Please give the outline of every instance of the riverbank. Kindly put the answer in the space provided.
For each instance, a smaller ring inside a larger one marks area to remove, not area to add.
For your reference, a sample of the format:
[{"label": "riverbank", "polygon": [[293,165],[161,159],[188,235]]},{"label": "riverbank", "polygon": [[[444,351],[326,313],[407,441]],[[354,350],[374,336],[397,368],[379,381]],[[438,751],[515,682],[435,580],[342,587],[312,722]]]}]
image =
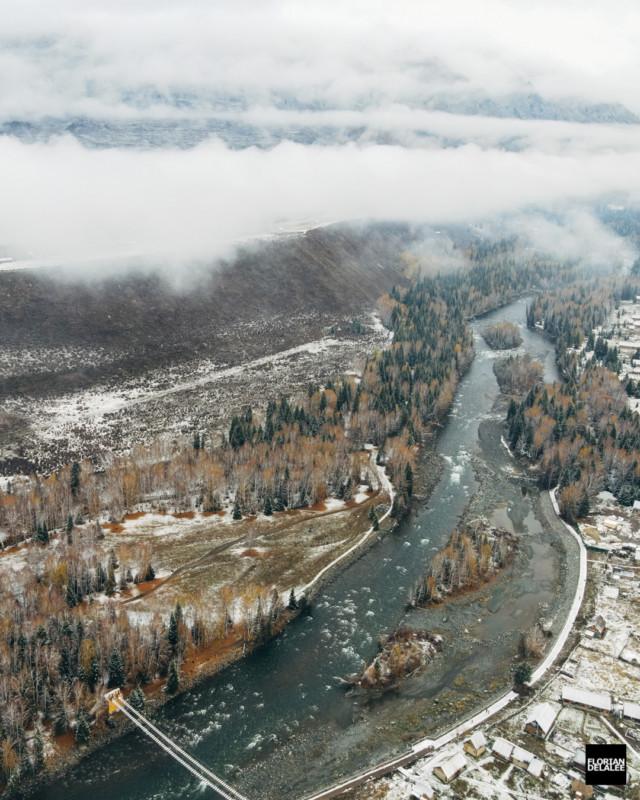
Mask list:
[{"label": "riverbank", "polygon": [[[321,570],[305,587],[306,602],[302,608],[288,612],[285,622],[267,642],[248,642],[241,636],[230,635],[225,641],[215,643],[209,658],[197,653],[186,659],[182,667],[180,687],[176,694],[168,695],[164,689],[164,680],[158,680],[144,687],[146,704],[144,713],[152,717],[169,704],[197,689],[211,679],[218,677],[232,666],[270,644],[278,636],[302,613],[308,612],[314,601],[336,578],[366,554],[379,542],[397,529],[401,521],[389,517],[394,493],[387,478],[382,490],[388,497],[387,510],[380,519],[378,531],[370,527],[350,549]],[[87,758],[133,732],[135,728],[130,721],[118,714],[108,725],[101,721],[98,729],[94,730],[90,742],[80,747],[75,746],[71,735],[64,736],[64,745],[56,754],[53,768],[49,762],[47,773],[33,780],[32,784],[22,789],[22,796],[29,798],[38,796],[45,786],[61,778]],[[434,433],[419,447],[414,496],[412,503],[413,510],[425,502],[441,475],[443,464],[436,451],[439,428],[434,428]]]},{"label": "riverbank", "polygon": [[[304,601],[298,609],[287,609],[285,618],[267,641],[250,641],[239,631],[232,630],[225,640],[213,642],[210,646],[187,657],[181,666],[179,690],[172,695],[166,693],[165,680],[158,679],[142,687],[145,697],[145,714],[152,717],[165,706],[222,673],[235,663],[268,645],[300,614],[308,610],[315,597],[339,575],[397,527],[399,521],[390,517],[394,494],[393,488],[384,471],[384,467],[376,467],[381,483],[380,489],[361,504],[367,506],[382,493],[387,509],[380,519],[378,529],[370,526],[354,545],[327,566],[322,568],[304,588]],[[118,714],[108,720],[101,714],[88,744],[77,746],[71,733],[56,738],[57,746],[54,759],[49,753],[46,773],[33,778],[29,785],[21,787],[21,797],[37,797],[44,786],[60,778],[88,757],[135,730],[132,722]],[[433,442],[428,442],[421,452],[423,463],[437,463]],[[142,595],[132,601],[145,602]],[[283,594],[284,601],[288,600],[288,591]]]},{"label": "riverbank", "polygon": [[[494,430],[479,429],[483,423],[503,420],[494,405],[498,389],[492,369],[492,356],[479,340],[477,357],[459,385],[446,425],[431,437],[436,468],[414,469],[414,513],[399,524],[391,536],[382,536],[347,570],[342,570],[315,596],[310,613],[295,620],[275,642],[230,666],[223,677],[207,682],[168,705],[159,714],[158,724],[204,763],[233,782],[248,797],[298,798],[373,764],[390,760],[427,735],[459,722],[510,685],[510,663],[526,618],[510,619],[509,611],[552,602],[562,566],[550,541],[540,541],[535,495],[522,492],[522,482]],[[350,674],[376,654],[378,636],[394,630],[404,616],[409,590],[470,508],[471,500],[481,494],[495,502],[486,514],[508,517],[509,524],[518,526],[526,540],[524,561],[513,566],[508,580],[482,597],[461,599],[449,608],[435,611],[434,626],[418,619],[429,611],[414,612],[411,624],[423,628],[449,628],[451,648],[421,675],[410,679],[389,697],[371,702],[348,697],[332,683],[332,676]],[[193,787],[179,767],[167,764],[150,744],[139,742],[151,763],[142,768],[128,744],[115,745],[91,761],[92,777],[89,782],[84,768],[44,795],[45,800],[84,800],[87,785],[100,785],[100,800],[121,800],[175,796]],[[524,319],[523,300],[497,312],[500,319]],[[549,346],[536,336],[531,351],[545,361]],[[422,480],[436,486],[425,502]],[[504,674],[501,687],[494,679]],[[117,764],[117,781],[111,777]]]},{"label": "riverbank", "polygon": [[[501,696],[482,707],[474,710],[473,715],[436,735],[414,742],[410,750],[380,765],[352,776],[347,780],[309,796],[305,800],[328,800],[339,795],[352,800],[362,800],[371,796],[369,791],[357,791],[359,787],[372,780],[395,772],[401,768],[428,756],[430,762],[437,763],[439,751],[490,720],[492,725],[497,723],[496,716],[515,703],[516,711],[510,708],[507,717],[518,712],[520,707],[534,702],[531,697],[522,697],[514,691],[507,690]],[[529,685],[537,683],[545,676],[558,659],[566,656],[575,648],[575,639],[572,635],[575,622],[580,622],[587,575],[586,549],[578,534],[561,519],[553,493],[541,492],[538,496],[538,507],[547,523],[563,540],[567,553],[565,578],[571,583],[575,583],[575,593],[565,592],[564,604],[571,603],[562,625],[557,631],[552,644],[535,668]],[[485,436],[487,445],[495,440],[495,436]],[[492,499],[483,497],[483,502],[486,498],[490,504]],[[560,617],[565,608],[560,608]],[[380,797],[386,796],[383,791]]]},{"label": "riverbank", "polygon": [[[320,734],[312,728],[295,733],[286,747],[294,761],[303,760],[308,771],[315,772],[315,764],[311,765],[309,753],[317,754],[321,764],[332,763],[336,779],[359,771],[348,766],[366,753],[370,764],[394,761],[388,755],[395,750],[399,757],[417,742],[450,741],[447,734],[482,714],[487,706],[501,709],[517,696],[511,694],[511,666],[518,657],[523,632],[543,616],[550,619],[556,638],[574,599],[573,587],[578,578],[572,558],[567,558],[566,547],[570,545],[563,523],[556,518],[547,496],[539,494],[531,477],[520,470],[500,443],[501,420],[491,419],[480,424],[480,445],[484,470],[477,469],[478,487],[466,507],[462,519],[470,520],[479,515],[505,517],[502,523],[520,536],[521,546],[513,564],[505,570],[494,583],[464,597],[452,598],[437,608],[413,610],[398,624],[435,631],[444,637],[443,654],[421,675],[410,677],[389,698],[357,698],[350,715],[363,723],[345,731],[335,727]],[[286,753],[279,752],[259,760],[249,768],[254,777],[266,774],[283,798],[309,795],[304,787],[312,781],[298,781],[297,791],[291,791]],[[242,778],[242,789],[259,797],[267,797],[245,769]],[[289,778],[282,780],[283,771]]]}]

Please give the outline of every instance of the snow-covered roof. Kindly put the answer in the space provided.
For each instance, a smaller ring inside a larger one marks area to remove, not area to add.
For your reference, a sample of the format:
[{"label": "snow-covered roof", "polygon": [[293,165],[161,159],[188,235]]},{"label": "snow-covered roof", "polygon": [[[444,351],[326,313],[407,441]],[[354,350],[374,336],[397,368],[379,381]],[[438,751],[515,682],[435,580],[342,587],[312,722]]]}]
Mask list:
[{"label": "snow-covered roof", "polygon": [[570,686],[565,686],[562,690],[562,700],[574,703],[585,705],[607,711],[611,711],[612,705],[610,694],[602,694]]},{"label": "snow-covered roof", "polygon": [[492,753],[493,753],[507,760],[511,759],[511,755],[514,748],[514,745],[509,742],[501,737],[497,737],[492,746]]},{"label": "snow-covered roof", "polygon": [[537,758],[535,756],[527,768],[527,772],[536,778],[540,778],[542,774],[544,766],[544,763]]},{"label": "snow-covered roof", "polygon": [[584,748],[577,748],[575,751],[573,762],[580,766],[584,769],[586,764],[586,752]]},{"label": "snow-covered roof", "polygon": [[511,760],[521,762],[521,763],[530,764],[534,757],[532,753],[516,745],[513,749],[511,756]]},{"label": "snow-covered roof", "polygon": [[482,731],[475,731],[472,735],[467,741],[471,743],[473,747],[477,750],[482,747],[487,745],[487,740]]},{"label": "snow-covered roof", "polygon": [[457,773],[466,767],[467,762],[462,753],[458,752],[438,765],[437,766],[441,770],[447,781],[451,780]]},{"label": "snow-covered roof", "polygon": [[428,784],[420,782],[417,782],[411,792],[412,797],[426,798],[428,800],[433,800],[435,797],[435,790]]},{"label": "snow-covered roof", "polygon": [[553,707],[547,702],[535,705],[526,721],[526,724],[536,724],[543,732],[546,736],[549,732],[555,720],[557,713]]},{"label": "snow-covered roof", "polygon": [[636,720],[640,720],[640,704],[624,701],[623,704],[623,716],[629,717]]}]

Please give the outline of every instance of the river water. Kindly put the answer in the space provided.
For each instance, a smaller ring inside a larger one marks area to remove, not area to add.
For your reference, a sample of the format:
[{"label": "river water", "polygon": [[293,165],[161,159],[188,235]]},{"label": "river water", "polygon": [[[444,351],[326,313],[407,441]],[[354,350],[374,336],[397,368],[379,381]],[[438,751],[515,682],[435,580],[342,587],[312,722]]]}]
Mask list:
[{"label": "river water", "polygon": [[[309,614],[296,620],[272,643],[160,710],[153,722],[214,771],[252,798],[297,798],[362,767],[407,749],[409,742],[438,729],[441,724],[480,701],[477,688],[495,681],[495,692],[507,678],[516,632],[532,621],[536,608],[553,609],[555,585],[560,581],[561,555],[541,534],[543,527],[536,514],[535,490],[521,491],[524,480],[499,442],[499,415],[494,407],[499,391],[492,369],[495,354],[478,334],[487,325],[509,320],[521,327],[524,348],[545,363],[545,380],[557,380],[552,343],[525,328],[525,300],[521,300],[473,322],[476,357],[466,376],[461,380],[448,423],[437,444],[445,467],[440,481],[425,506],[340,575],[317,596]],[[332,679],[358,670],[376,653],[378,636],[394,629],[403,618],[409,590],[453,530],[462,512],[475,502],[492,514],[493,522],[529,538],[512,582],[497,587],[486,603],[459,603],[452,609],[411,612],[409,623],[443,631],[445,649],[428,672],[405,683],[400,691],[373,702],[347,696]],[[140,733],[132,733],[91,756],[40,795],[47,800],[163,800],[214,795]],[[493,477],[488,490],[479,493],[484,468]],[[483,445],[482,424],[487,426]]]}]

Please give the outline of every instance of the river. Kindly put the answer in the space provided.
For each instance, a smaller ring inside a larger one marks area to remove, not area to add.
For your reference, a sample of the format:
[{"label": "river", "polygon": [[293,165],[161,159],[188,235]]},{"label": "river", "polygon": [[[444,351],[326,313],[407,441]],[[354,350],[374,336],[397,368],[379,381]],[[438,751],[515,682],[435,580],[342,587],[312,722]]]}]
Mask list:
[{"label": "river", "polygon": [[[445,464],[442,476],[430,498],[414,515],[338,576],[316,598],[309,614],[296,619],[278,639],[160,710],[153,722],[209,767],[252,798],[297,798],[367,765],[406,750],[409,743],[456,720],[506,685],[518,636],[542,613],[560,618],[565,600],[556,590],[565,577],[564,554],[540,513],[536,490],[513,463],[499,440],[500,418],[504,413],[492,367],[496,355],[479,335],[484,326],[508,320],[520,326],[524,348],[544,363],[546,380],[557,380],[553,346],[546,338],[526,329],[524,299],[472,322],[477,356],[459,386],[446,428],[439,437],[438,450]],[[523,538],[522,554],[509,579],[492,589],[490,596],[406,615],[408,624],[440,630],[446,639],[443,652],[426,672],[407,681],[400,690],[375,701],[346,696],[332,679],[358,670],[377,650],[378,636],[394,629],[403,618],[409,590],[453,530],[461,513],[477,510]],[[135,732],[94,753],[40,795],[44,800],[163,800],[214,795],[140,734]]]}]

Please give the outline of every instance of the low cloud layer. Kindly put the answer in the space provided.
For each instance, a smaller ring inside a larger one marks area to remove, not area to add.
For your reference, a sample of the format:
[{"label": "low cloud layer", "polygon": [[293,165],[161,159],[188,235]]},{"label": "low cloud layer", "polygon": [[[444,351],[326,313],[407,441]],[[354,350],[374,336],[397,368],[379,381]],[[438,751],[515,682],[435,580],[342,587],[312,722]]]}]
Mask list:
[{"label": "low cloud layer", "polygon": [[0,216],[3,239],[27,245],[38,255],[139,251],[179,261],[207,257],[235,239],[267,233],[303,220],[374,218],[445,222],[485,218],[527,206],[544,206],[564,200],[593,199],[604,193],[622,190],[639,200],[636,176],[640,173],[640,152],[557,155],[535,151],[513,153],[470,145],[448,150],[422,150],[391,146],[310,147],[286,142],[266,152],[254,148],[233,152],[215,140],[186,151],[87,150],[69,136],[49,144],[27,145],[12,139],[0,139],[0,159],[5,183],[12,191],[0,193]]},{"label": "low cloud layer", "polygon": [[[36,142],[0,136],[3,191],[0,195],[0,239],[44,259],[72,260],[113,253],[137,253],[178,263],[219,254],[230,242],[310,221],[375,218],[446,222],[485,218],[527,207],[593,199],[608,192],[622,192],[637,202],[640,167],[640,138],[635,125],[490,118],[474,112],[445,113],[424,108],[425,97],[499,97],[537,93],[549,101],[573,104],[620,104],[640,115],[640,85],[630,79],[638,70],[640,10],[633,0],[570,0],[566,2],[507,0],[400,1],[392,4],[368,0],[212,1],[75,0],[19,2],[6,0],[0,41],[0,123],[83,118],[93,124],[108,121],[203,119],[212,115],[230,124],[279,131],[272,147],[232,149],[213,137],[186,151],[171,147],[91,150],[69,135]],[[327,146],[289,142],[287,131],[330,129]]]}]

